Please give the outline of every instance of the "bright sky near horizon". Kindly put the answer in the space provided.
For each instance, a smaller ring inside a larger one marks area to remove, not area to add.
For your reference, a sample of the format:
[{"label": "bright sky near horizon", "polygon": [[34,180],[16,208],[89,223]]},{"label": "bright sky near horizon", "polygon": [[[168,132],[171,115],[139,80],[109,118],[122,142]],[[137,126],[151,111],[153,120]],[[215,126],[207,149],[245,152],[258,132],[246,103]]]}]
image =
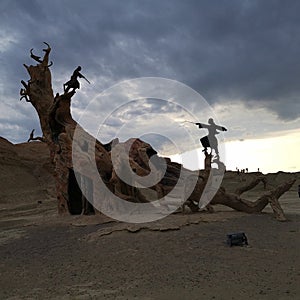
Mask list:
[{"label": "bright sky near horizon", "polygon": [[235,170],[237,166],[240,169],[248,168],[250,172],[255,172],[259,168],[260,171],[264,173],[275,173],[279,171],[294,172],[299,172],[300,168],[300,160],[299,156],[300,142],[300,131],[291,131],[289,132],[285,132],[281,135],[274,137],[270,137],[262,139],[251,139],[243,141],[226,142],[225,163],[229,170]]},{"label": "bright sky near horizon", "polygon": [[[285,1],[269,0],[263,1],[189,0],[141,1],[137,0],[119,1],[91,0],[87,2],[78,0],[51,1],[33,0],[1,0],[0,5],[0,135],[15,143],[26,141],[31,130],[35,128],[37,134],[41,134],[36,113],[30,104],[19,100],[20,81],[29,79],[23,64],[35,64],[29,56],[29,49],[34,48],[35,55],[42,55],[43,40],[52,46],[51,59],[54,63],[51,68],[54,93],[62,93],[62,87],[77,66],[81,65],[83,74],[91,81],[90,85],[81,80],[81,88],[72,99],[72,112],[75,120],[79,120],[90,101],[99,94],[122,81],[142,77],[159,77],[171,79],[183,83],[202,95],[212,110],[205,110],[202,102],[193,97],[184,99],[179,92],[173,99],[204,123],[213,115],[221,125],[229,129],[222,135],[218,135],[221,144],[223,137],[226,145],[221,155],[229,169],[246,168],[250,171],[275,172],[280,170],[293,172],[300,171],[300,160],[297,155],[300,145],[300,67],[299,63],[300,43],[300,2],[296,0]],[[186,117],[176,105],[167,105],[156,102],[135,102],[122,107],[117,96],[113,101],[109,99],[97,107],[109,121],[100,139],[106,142],[121,128],[125,128],[120,138],[139,137],[137,129],[145,129],[142,135],[151,142],[160,154],[169,156],[177,153],[166,140],[169,134],[179,145],[184,145],[183,152],[198,148],[199,138],[208,133],[191,124],[181,124]],[[202,154],[200,149],[200,162],[195,164],[193,154],[184,160],[192,170],[195,165],[203,167]],[[192,144],[186,145],[184,134],[180,133],[180,125],[189,131]]]},{"label": "bright sky near horizon", "polygon": [[[226,107],[221,104],[216,105],[213,109],[222,122],[222,124],[228,128],[228,131],[224,133],[224,139],[219,146],[221,150],[221,160],[225,163],[227,170],[243,169],[248,168],[250,172],[255,172],[259,169],[261,172],[266,173],[282,171],[291,172],[300,172],[300,159],[299,155],[300,143],[300,120],[298,119],[292,121],[278,122],[278,116],[265,108],[259,107],[247,107],[241,102],[234,103],[227,103]],[[183,162],[186,167],[193,170],[204,167],[202,148],[198,150],[185,153],[182,159],[181,155],[176,155],[170,157],[177,162]],[[197,134],[201,137],[207,133],[203,128],[200,132],[198,129],[194,131],[195,137]]]},{"label": "bright sky near horizon", "polygon": [[[277,173],[278,171],[293,172],[299,172],[300,168],[299,150],[300,148],[300,131],[291,131],[289,132],[285,132],[278,136],[260,139],[250,139],[242,141],[237,141],[225,142],[225,151],[223,152],[224,158],[220,159],[226,164],[226,169],[235,171],[237,167],[239,170],[248,168],[249,172],[257,172],[258,170],[263,173]],[[180,163],[184,162],[185,167],[192,170],[200,169],[204,169],[204,158],[201,147],[197,151],[188,152],[183,154],[184,158],[180,155],[169,156],[171,159]]]}]

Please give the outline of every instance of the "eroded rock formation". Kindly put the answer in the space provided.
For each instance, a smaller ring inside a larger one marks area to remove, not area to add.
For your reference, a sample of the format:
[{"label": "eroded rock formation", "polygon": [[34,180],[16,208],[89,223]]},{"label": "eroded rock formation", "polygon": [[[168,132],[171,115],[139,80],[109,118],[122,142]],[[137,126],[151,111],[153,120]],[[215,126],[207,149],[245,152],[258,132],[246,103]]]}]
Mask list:
[{"label": "eroded rock formation", "polygon": [[[150,202],[163,197],[179,185],[184,192],[178,195],[179,200],[192,211],[199,211],[198,203],[205,187],[211,181],[209,174],[214,171],[211,167],[211,155],[205,152],[205,171],[194,172],[184,169],[180,164],[172,162],[167,158],[158,157],[156,151],[148,144],[138,139],[132,139],[124,143],[119,143],[117,140],[105,145],[87,133],[72,117],[70,110],[71,100],[76,91],[53,95],[49,58],[51,47],[46,43],[47,48],[43,49],[45,53],[42,59],[31,52],[31,57],[38,63],[30,66],[24,65],[30,76],[29,82],[21,81],[24,87],[20,90],[21,99],[24,98],[33,105],[38,114],[43,135],[40,139],[48,145],[52,162],[55,168],[55,176],[58,210],[59,214],[88,214],[97,212],[92,200],[88,202],[82,192],[82,188],[87,190],[85,194],[97,192],[100,188],[92,178],[100,175],[102,180],[109,191],[126,201],[135,202]],[[286,220],[278,201],[279,197],[293,185],[294,181],[288,182],[265,194],[254,202],[249,201],[239,197],[242,193],[254,187],[261,181],[265,182],[263,177],[258,177],[248,185],[240,188],[233,194],[227,193],[224,188],[220,188],[216,193],[207,209],[212,212],[212,205],[219,204],[225,205],[237,210],[252,213],[260,212],[270,203],[278,220]],[[165,165],[165,172],[159,182],[145,189],[133,186],[129,183],[120,179],[118,170],[124,173],[131,172],[143,177],[153,173],[159,175]],[[95,161],[96,171],[88,167],[91,159]],[[80,174],[74,170],[74,159],[80,167]],[[192,182],[195,186],[191,192],[184,193]],[[129,163],[126,163],[126,156],[124,152],[129,152]],[[115,152],[114,163],[112,163],[112,148]],[[81,184],[81,190],[78,185],[78,179]],[[93,195],[90,195],[89,199],[93,199]],[[76,129],[76,138],[73,137]]]}]

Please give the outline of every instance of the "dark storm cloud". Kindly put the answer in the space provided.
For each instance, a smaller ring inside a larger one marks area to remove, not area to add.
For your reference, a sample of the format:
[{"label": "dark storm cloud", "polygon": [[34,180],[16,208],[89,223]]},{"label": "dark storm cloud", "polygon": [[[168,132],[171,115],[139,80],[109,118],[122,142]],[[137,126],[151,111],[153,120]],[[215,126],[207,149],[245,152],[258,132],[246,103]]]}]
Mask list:
[{"label": "dark storm cloud", "polygon": [[[93,79],[93,85],[98,92],[121,80],[142,76],[157,76],[171,78],[185,83],[201,93],[210,103],[228,100],[241,100],[251,106],[262,105],[274,111],[283,119],[293,119],[299,117],[299,106],[295,108],[295,102],[299,103],[300,87],[299,83],[300,73],[300,32],[300,1],[262,1],[258,0],[244,1],[237,0],[229,1],[101,1],[24,1],[2,0],[0,6],[0,20],[1,98],[18,100],[19,83],[21,79],[27,80],[28,76],[22,65],[32,63],[28,55],[30,49],[35,47],[35,52],[41,54],[42,42],[46,41],[50,43],[53,49],[51,58],[54,62],[52,69],[55,91],[61,91],[62,83],[67,80],[74,68],[79,64],[83,66],[83,72],[88,78]],[[24,127],[28,123],[24,116]]]}]

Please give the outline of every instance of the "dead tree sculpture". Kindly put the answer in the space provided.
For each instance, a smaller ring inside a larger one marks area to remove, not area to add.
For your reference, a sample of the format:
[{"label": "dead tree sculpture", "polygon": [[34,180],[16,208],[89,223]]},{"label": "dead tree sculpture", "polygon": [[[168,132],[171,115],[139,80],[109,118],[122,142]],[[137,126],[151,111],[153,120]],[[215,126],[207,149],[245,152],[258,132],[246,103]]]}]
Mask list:
[{"label": "dead tree sculpture", "polygon": [[36,136],[38,137],[34,137],[34,133],[35,129],[33,129],[30,134],[29,138],[28,138],[27,142],[34,141],[38,141],[45,142],[45,139],[42,137]]},{"label": "dead tree sculpture", "polygon": [[[87,214],[97,212],[93,204],[88,202],[78,185],[78,180],[82,182],[81,187],[88,190],[98,190],[88,173],[76,174],[73,168],[72,153],[80,164],[84,164],[87,156],[94,155],[97,172],[110,191],[127,201],[140,202],[155,200],[146,198],[141,188],[134,188],[120,179],[114,169],[111,156],[112,143],[104,145],[97,139],[94,144],[89,142],[96,140],[91,136],[72,118],[70,110],[71,100],[75,93],[74,91],[53,94],[50,69],[49,58],[51,50],[49,44],[43,43],[48,47],[42,50],[45,52],[43,58],[34,54],[31,48],[30,55],[38,64],[28,66],[24,65],[30,76],[28,83],[22,80],[21,99],[25,98],[35,109],[38,115],[43,135],[43,140],[49,147],[51,160],[54,165],[57,197],[58,209],[59,214]],[[211,156],[205,152],[205,170],[198,172],[193,172],[185,169],[179,164],[172,162],[167,158],[159,158],[157,162],[166,162],[166,171],[162,179],[150,189],[156,193],[158,199],[170,192],[176,185],[182,171],[187,179],[191,176],[196,177],[196,184],[191,194],[185,199],[185,205],[193,211],[199,211],[198,202],[212,170],[211,165]],[[254,202],[248,201],[240,197],[242,193],[258,184],[264,178],[258,178],[247,187],[239,188],[235,194],[227,193],[224,188],[220,188],[212,200],[211,205],[220,204],[228,206],[236,210],[251,213],[257,213],[262,211],[266,205],[270,203],[278,220],[284,220],[285,217],[278,201],[279,197],[291,187],[294,181],[285,183],[262,196]],[[129,149],[129,167],[140,176],[146,176],[150,173],[149,159],[158,153],[148,144],[138,139],[134,139],[121,144]],[[81,137],[77,141],[74,136],[75,128]],[[122,156],[117,161],[122,165]],[[93,144],[94,150],[89,146]]]}]

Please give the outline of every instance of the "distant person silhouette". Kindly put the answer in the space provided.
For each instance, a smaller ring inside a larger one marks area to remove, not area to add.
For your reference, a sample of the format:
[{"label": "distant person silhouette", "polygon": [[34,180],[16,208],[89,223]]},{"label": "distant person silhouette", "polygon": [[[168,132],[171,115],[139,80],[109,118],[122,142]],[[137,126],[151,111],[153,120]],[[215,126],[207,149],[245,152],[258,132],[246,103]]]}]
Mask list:
[{"label": "distant person silhouette", "polygon": [[198,128],[203,128],[208,129],[208,135],[200,139],[200,141],[202,145],[204,148],[203,152],[207,152],[207,148],[210,147],[212,152],[212,150],[214,150],[217,157],[217,159],[219,159],[218,142],[216,135],[220,133],[217,131],[227,131],[227,129],[225,127],[218,125],[215,124],[213,119],[209,117],[208,124],[198,123],[194,123],[200,127]]}]

